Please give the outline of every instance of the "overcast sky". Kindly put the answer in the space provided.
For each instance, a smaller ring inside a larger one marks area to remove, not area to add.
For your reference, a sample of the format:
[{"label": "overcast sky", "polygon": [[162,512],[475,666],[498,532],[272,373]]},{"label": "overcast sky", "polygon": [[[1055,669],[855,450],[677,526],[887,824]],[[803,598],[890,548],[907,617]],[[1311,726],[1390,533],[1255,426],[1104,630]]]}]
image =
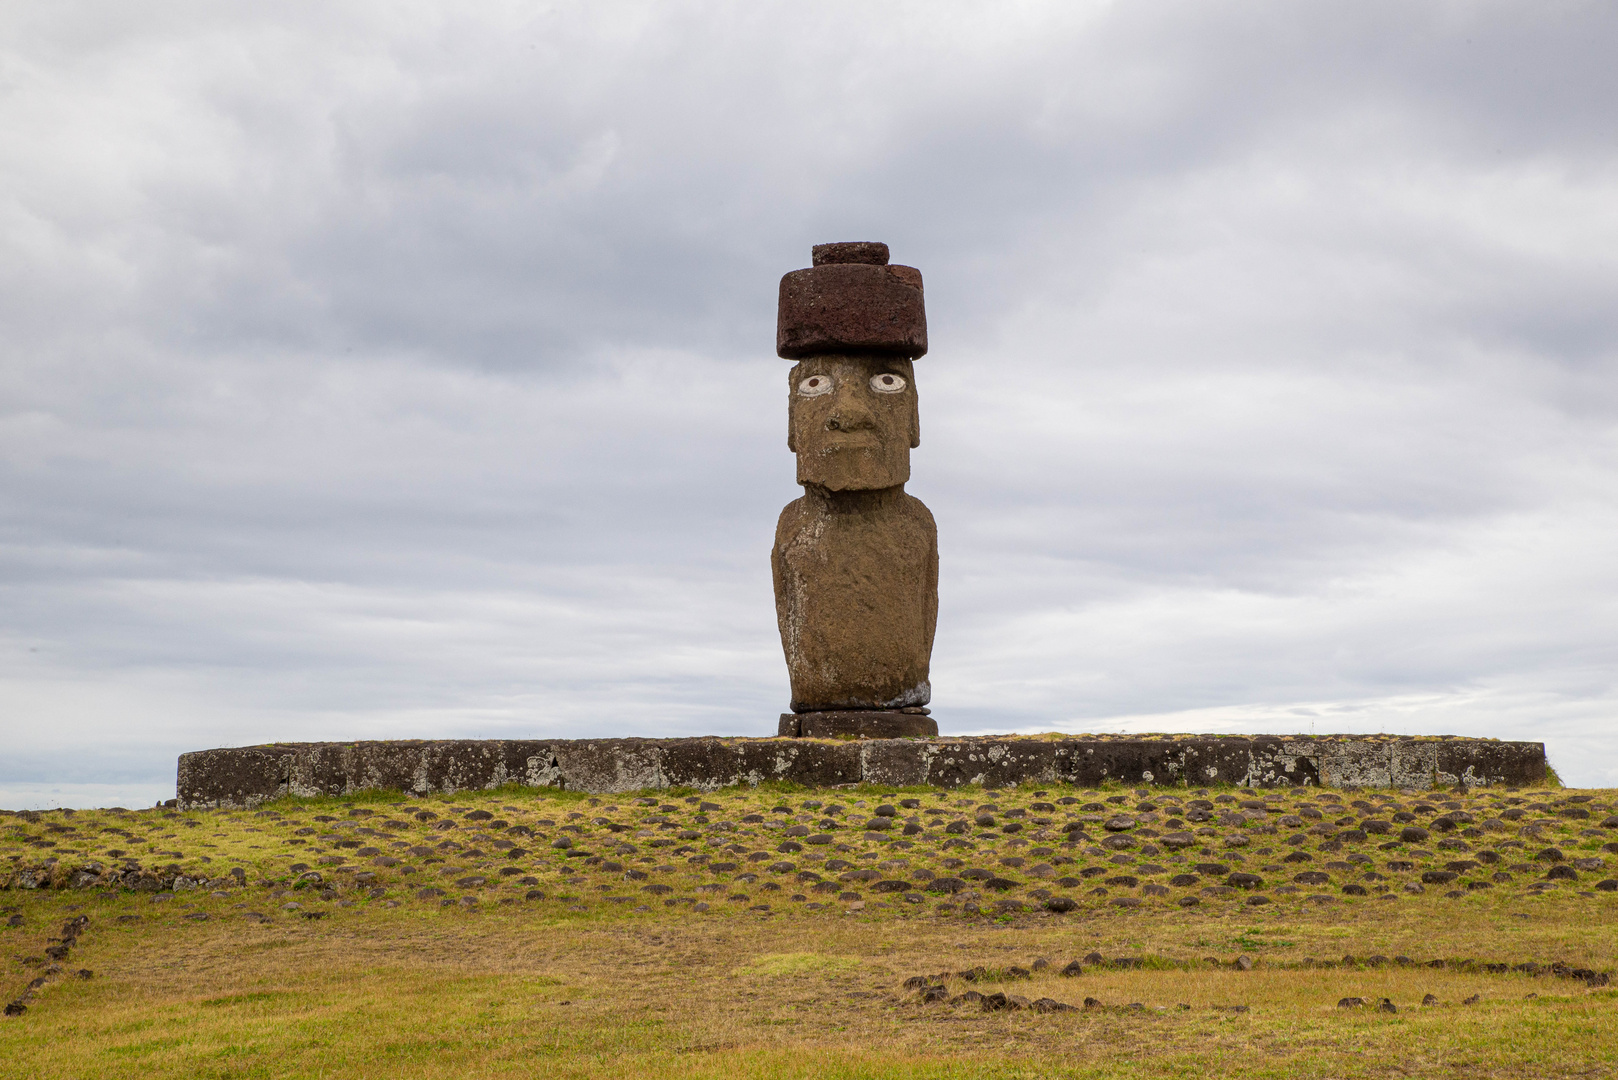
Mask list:
[{"label": "overcast sky", "polygon": [[799,494],[785,440],[785,370],[773,349],[777,281],[824,241],[879,239],[925,275],[932,352],[916,364],[924,433],[908,488],[935,512],[942,563],[932,706],[943,731],[1403,731],[1542,740],[1568,783],[1618,785],[1618,9],[1609,3],[757,3],[318,3],[12,3],[0,17],[0,806],[136,804],[171,796],[178,752],[272,740],[772,733],[789,691],[774,620],[768,554],[778,509]]}]

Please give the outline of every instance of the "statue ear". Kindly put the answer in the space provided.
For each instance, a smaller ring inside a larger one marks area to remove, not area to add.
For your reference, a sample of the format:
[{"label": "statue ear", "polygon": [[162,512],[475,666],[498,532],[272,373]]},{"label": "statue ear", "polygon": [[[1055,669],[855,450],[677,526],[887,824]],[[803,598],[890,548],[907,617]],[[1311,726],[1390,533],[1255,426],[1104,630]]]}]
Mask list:
[{"label": "statue ear", "polygon": [[913,363],[907,365],[907,373],[910,389],[909,395],[910,401],[910,446],[913,449],[920,446],[919,396],[915,384]]},{"label": "statue ear", "polygon": [[788,421],[787,444],[789,452],[793,453],[797,452],[795,429],[798,396],[795,392],[800,365],[794,365],[788,376]]}]

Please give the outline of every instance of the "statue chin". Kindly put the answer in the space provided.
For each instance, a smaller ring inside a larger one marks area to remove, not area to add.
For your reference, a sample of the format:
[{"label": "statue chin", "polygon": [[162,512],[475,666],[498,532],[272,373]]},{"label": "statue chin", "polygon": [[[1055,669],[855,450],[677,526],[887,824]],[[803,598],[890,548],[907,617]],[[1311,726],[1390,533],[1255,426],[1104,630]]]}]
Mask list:
[{"label": "statue chin", "polygon": [[812,485],[834,492],[884,489],[903,485],[908,481],[910,472],[908,447],[900,447],[898,453],[880,449],[828,450],[820,452],[802,451],[798,454],[797,482],[801,485]]}]

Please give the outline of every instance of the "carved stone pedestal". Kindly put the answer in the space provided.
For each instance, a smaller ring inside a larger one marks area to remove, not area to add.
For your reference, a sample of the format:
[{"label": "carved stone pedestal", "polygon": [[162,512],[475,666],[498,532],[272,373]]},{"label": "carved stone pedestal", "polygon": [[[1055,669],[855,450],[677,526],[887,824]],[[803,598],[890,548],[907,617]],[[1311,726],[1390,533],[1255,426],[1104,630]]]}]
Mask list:
[{"label": "carved stone pedestal", "polygon": [[784,737],[830,738],[851,736],[876,739],[911,737],[937,737],[938,731],[937,722],[921,712],[875,710],[842,710],[781,714],[777,735]]}]

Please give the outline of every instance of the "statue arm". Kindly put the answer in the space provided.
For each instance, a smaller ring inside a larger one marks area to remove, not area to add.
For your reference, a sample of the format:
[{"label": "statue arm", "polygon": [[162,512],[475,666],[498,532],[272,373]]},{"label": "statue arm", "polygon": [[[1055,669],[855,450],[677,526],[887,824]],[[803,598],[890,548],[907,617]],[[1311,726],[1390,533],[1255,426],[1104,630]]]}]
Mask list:
[{"label": "statue arm", "polygon": [[927,651],[930,657],[935,636],[938,608],[938,590],[939,560],[936,529],[928,513],[929,537],[930,538],[927,571],[928,585],[927,589],[926,634]]},{"label": "statue arm", "polygon": [[779,517],[771,557],[772,580],[778,624],[783,646],[790,656],[793,652],[796,643],[790,640],[789,627],[791,603],[789,593],[788,571],[784,554],[785,545],[790,542],[801,498],[784,507]]}]

